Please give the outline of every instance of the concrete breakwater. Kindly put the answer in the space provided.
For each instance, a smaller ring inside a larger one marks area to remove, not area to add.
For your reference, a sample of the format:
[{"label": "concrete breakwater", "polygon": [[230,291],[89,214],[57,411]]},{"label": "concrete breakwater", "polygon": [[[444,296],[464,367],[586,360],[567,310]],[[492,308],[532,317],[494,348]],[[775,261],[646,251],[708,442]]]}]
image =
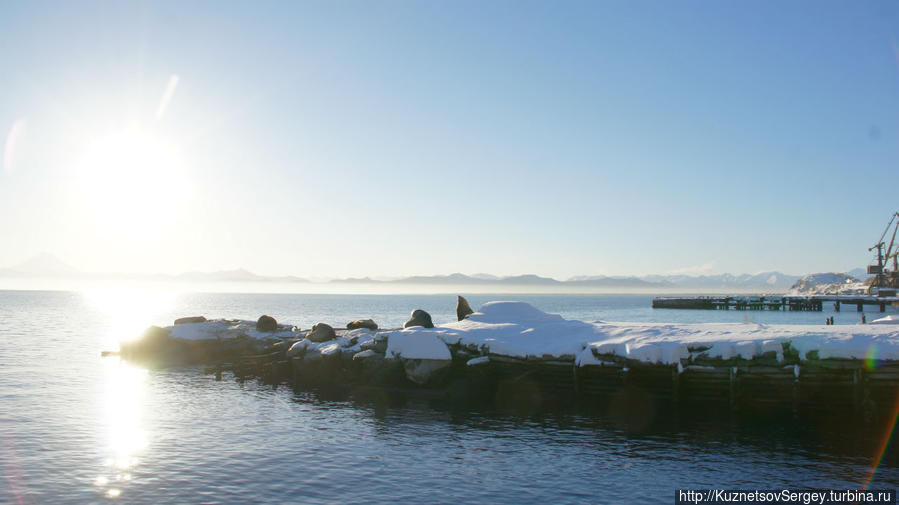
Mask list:
[{"label": "concrete breakwater", "polygon": [[623,398],[630,403],[717,404],[735,409],[804,412],[830,411],[855,412],[860,418],[890,414],[899,400],[899,326],[855,327],[730,324],[674,325],[569,321],[518,302],[493,302],[453,323],[427,327],[431,317],[419,313],[402,329],[373,329],[371,324],[353,329],[335,329],[323,324],[307,330],[270,323],[262,331],[251,321],[195,320],[164,328],[150,328],[140,340],[121,345],[121,357],[155,366],[204,365],[211,374],[231,373],[240,378],[257,377],[269,383],[289,383],[300,389],[328,388],[373,394],[399,391],[440,396],[455,401],[543,404],[607,402]]}]

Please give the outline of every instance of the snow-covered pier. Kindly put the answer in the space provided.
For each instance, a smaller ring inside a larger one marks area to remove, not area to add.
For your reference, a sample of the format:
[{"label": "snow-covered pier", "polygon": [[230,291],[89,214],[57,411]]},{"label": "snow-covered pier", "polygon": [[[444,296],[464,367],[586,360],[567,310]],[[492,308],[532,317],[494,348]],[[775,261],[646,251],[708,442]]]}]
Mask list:
[{"label": "snow-covered pier", "polygon": [[892,411],[899,400],[899,319],[890,316],[870,325],[768,325],[749,323],[680,324],[593,322],[567,320],[520,302],[490,302],[474,313],[460,313],[459,321],[433,326],[427,313],[417,310],[405,329],[379,330],[373,323],[354,329],[337,329],[320,324],[309,331],[278,324],[272,319],[261,329],[252,321],[190,319],[168,328],[151,327],[140,340],[122,345],[121,357],[157,365],[202,364],[218,375],[229,371],[239,377],[257,376],[274,383],[288,382],[301,389],[334,388],[350,391],[417,391],[457,400],[514,401],[551,404],[559,402],[607,402],[619,397],[632,401],[720,404],[742,409],[830,410],[865,413]]},{"label": "snow-covered pier", "polygon": [[848,295],[820,295],[800,296],[793,295],[789,296],[710,296],[688,297],[657,297],[652,300],[652,308],[687,309],[716,310],[777,310],[800,311],[823,311],[825,303],[833,303],[834,311],[840,311],[842,305],[855,306],[857,311],[862,312],[865,305],[877,306],[880,312],[885,312],[888,306],[899,306],[899,297],[887,297]]}]

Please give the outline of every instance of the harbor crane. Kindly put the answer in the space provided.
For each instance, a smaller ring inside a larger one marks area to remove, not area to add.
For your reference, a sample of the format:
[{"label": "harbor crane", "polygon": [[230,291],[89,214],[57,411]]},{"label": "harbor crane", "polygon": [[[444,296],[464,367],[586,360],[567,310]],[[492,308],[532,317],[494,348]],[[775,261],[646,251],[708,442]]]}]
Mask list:
[{"label": "harbor crane", "polygon": [[[897,230],[899,230],[899,212],[894,212],[877,243],[868,249],[869,252],[876,250],[877,254],[876,264],[872,264],[867,267],[867,273],[873,275],[868,293],[872,293],[876,288],[881,295],[885,288],[894,292],[899,286],[899,248],[896,243]],[[888,244],[884,240],[892,227],[892,234]],[[892,270],[887,270],[891,259],[892,261]]]}]

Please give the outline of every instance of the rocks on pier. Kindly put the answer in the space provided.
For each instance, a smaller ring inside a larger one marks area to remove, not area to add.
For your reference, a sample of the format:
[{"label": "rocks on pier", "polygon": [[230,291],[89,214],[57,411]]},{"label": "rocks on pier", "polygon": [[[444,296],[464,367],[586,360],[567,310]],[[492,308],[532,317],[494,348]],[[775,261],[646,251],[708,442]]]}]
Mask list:
[{"label": "rocks on pier", "polygon": [[378,329],[378,325],[371,319],[359,319],[346,324],[347,329],[350,330],[365,328],[365,329],[376,330]]},{"label": "rocks on pier", "polygon": [[256,325],[256,329],[259,331],[268,331],[266,332],[276,331],[278,328],[278,324],[275,318],[271,316],[267,315],[263,315],[258,318]]},{"label": "rocks on pier", "polygon": [[336,338],[335,330],[329,325],[325,323],[318,323],[312,327],[306,338],[312,342],[325,342]]},{"label": "rocks on pier", "polygon": [[404,328],[407,328],[419,326],[426,328],[434,328],[433,322],[431,317],[429,313],[421,309],[417,309],[412,312],[411,317],[404,325]]}]

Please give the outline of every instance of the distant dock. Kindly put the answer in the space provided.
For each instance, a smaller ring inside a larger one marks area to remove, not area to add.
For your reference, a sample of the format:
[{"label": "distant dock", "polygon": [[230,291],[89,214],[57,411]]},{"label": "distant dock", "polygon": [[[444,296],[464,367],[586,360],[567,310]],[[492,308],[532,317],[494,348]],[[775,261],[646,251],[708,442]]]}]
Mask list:
[{"label": "distant dock", "polygon": [[824,303],[833,303],[834,311],[839,312],[843,305],[855,306],[858,312],[862,312],[865,305],[879,306],[879,312],[885,312],[886,306],[891,305],[899,306],[899,297],[884,297],[853,295],[814,295],[812,296],[710,296],[688,297],[657,297],[652,300],[652,308],[708,310],[748,310],[823,311]]}]

